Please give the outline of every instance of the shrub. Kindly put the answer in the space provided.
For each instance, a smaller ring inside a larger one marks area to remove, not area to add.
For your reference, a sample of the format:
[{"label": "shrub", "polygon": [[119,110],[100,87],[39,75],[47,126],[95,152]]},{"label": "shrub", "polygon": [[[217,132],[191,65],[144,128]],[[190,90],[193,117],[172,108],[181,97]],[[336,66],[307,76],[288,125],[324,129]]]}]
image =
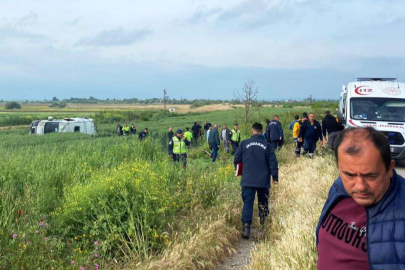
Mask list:
[{"label": "shrub", "polygon": [[5,104],[5,109],[21,109],[21,105],[15,101],[10,101]]}]

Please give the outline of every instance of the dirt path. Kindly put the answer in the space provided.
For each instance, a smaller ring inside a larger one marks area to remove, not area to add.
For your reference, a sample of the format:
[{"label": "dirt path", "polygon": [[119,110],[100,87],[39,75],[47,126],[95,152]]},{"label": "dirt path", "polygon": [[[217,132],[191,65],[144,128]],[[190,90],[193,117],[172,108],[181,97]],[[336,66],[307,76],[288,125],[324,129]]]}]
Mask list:
[{"label": "dirt path", "polygon": [[246,240],[241,238],[240,242],[236,245],[235,250],[237,252],[230,257],[226,259],[222,265],[215,270],[242,270],[251,263],[251,253],[257,240],[258,234],[258,229],[251,227],[251,235],[250,239]]}]

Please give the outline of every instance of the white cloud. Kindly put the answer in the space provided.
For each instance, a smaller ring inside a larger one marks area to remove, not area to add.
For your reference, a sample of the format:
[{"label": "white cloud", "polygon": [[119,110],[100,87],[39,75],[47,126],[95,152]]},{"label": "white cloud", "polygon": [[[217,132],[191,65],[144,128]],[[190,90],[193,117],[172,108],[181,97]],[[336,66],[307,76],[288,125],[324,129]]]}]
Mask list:
[{"label": "white cloud", "polygon": [[153,34],[153,31],[146,29],[138,29],[126,30],[122,28],[113,29],[105,30],[93,37],[82,37],[76,45],[79,46],[120,46],[131,45],[140,41],[144,39],[149,35]]}]

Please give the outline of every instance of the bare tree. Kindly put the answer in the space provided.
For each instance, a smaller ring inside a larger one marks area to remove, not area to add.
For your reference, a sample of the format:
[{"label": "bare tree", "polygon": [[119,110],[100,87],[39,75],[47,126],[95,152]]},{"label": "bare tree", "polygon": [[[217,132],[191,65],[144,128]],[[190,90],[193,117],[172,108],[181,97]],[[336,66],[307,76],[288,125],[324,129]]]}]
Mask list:
[{"label": "bare tree", "polygon": [[251,117],[259,106],[257,106],[257,102],[258,88],[255,83],[254,80],[247,80],[243,87],[240,91],[235,91],[234,94],[235,98],[239,101],[239,103],[243,105],[243,117],[245,125],[248,123]]}]

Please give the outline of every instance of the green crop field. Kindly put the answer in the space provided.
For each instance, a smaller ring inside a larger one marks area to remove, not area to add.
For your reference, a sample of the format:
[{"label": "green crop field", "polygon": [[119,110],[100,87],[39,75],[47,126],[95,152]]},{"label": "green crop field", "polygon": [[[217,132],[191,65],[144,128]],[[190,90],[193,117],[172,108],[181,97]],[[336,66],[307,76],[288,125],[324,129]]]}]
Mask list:
[{"label": "green crop field", "polygon": [[[189,150],[188,169],[183,170],[180,164],[173,164],[167,154],[167,129],[171,126],[175,129],[191,127],[194,121],[207,121],[218,124],[226,123],[230,126],[241,121],[239,111],[235,110],[215,111],[205,113],[169,114],[158,111],[106,111],[95,113],[73,113],[53,115],[63,117],[78,116],[93,117],[97,123],[98,134],[94,136],[79,134],[53,134],[42,136],[30,136],[26,127],[9,130],[0,130],[0,269],[79,269],[79,265],[87,269],[136,269],[212,269],[231,251],[238,236],[240,204],[239,178],[234,177],[232,156],[221,149],[218,162],[214,163],[201,150],[207,148],[205,140]],[[289,109],[285,108],[263,108],[249,120],[262,122],[275,114],[279,114],[286,133],[288,133],[288,125],[296,113],[309,112],[310,108]],[[115,135],[116,122],[135,124],[139,133],[144,127],[149,127],[150,137],[141,143],[136,136],[119,137]],[[17,112],[12,115],[0,114],[0,125],[27,125],[22,119],[46,118],[46,113]],[[291,137],[287,135],[286,148],[279,153],[280,171],[292,156]],[[244,139],[250,135],[249,125],[241,125]],[[260,270],[261,252],[257,250],[257,256],[254,260]],[[308,259],[307,265],[313,266],[313,253]],[[322,151],[323,158],[331,158],[329,153]],[[283,211],[275,214],[283,216]],[[264,251],[270,247],[263,246]]]}]

